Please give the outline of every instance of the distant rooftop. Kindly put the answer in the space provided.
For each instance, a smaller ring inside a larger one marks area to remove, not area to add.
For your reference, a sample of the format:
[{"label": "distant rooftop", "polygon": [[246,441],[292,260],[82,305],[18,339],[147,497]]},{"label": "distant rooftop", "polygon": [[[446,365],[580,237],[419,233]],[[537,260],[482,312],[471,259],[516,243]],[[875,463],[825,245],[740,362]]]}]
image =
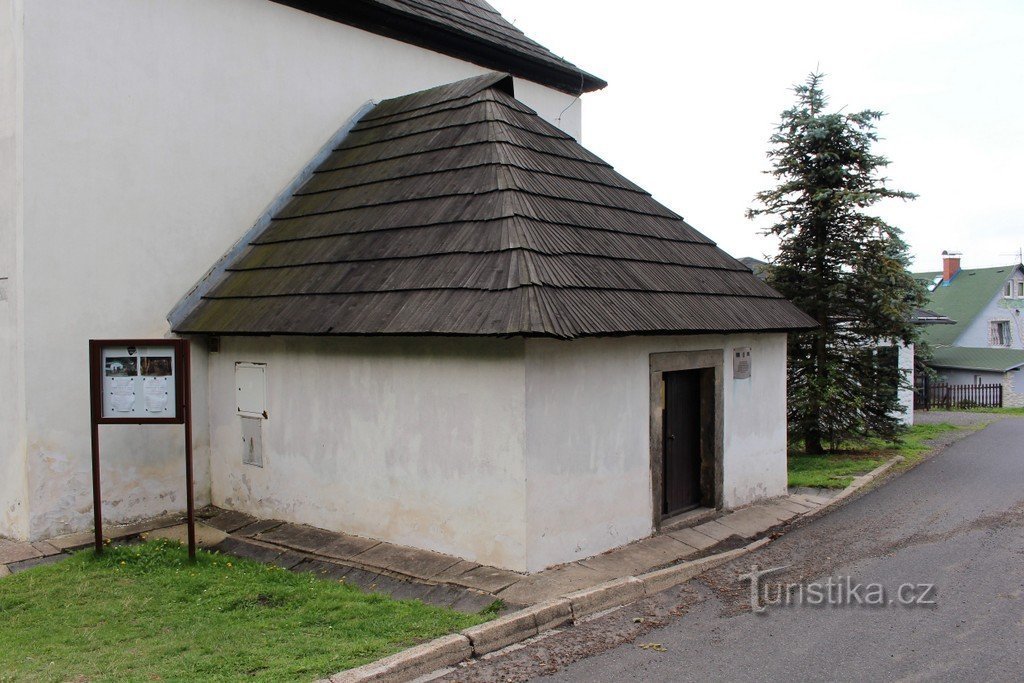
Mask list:
[{"label": "distant rooftop", "polygon": [[1005,372],[1019,368],[1024,365],[1024,350],[997,348],[954,347],[942,347],[933,349],[933,356],[929,364],[935,367],[945,368],[999,372]]},{"label": "distant rooftop", "polygon": [[[960,269],[948,282],[942,282],[929,293],[928,309],[955,320],[955,324],[930,326],[924,333],[926,341],[935,346],[951,346],[1000,291],[1005,282],[1019,266],[1009,265],[989,268],[969,269]],[[941,271],[914,273],[914,278],[928,286],[932,286],[942,275]]]}]

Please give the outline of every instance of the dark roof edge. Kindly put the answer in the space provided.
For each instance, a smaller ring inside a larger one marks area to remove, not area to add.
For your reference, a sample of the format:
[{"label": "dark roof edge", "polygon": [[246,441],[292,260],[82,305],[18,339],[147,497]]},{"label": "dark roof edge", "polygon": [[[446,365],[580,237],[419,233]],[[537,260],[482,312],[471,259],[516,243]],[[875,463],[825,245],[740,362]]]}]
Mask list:
[{"label": "dark roof edge", "polygon": [[329,0],[271,0],[278,3],[367,31],[461,59],[478,65],[512,74],[556,89],[571,95],[578,95],[607,87],[607,82],[566,62],[562,65],[532,56],[506,46],[489,42],[424,18],[411,16],[367,0],[347,0],[340,2]]},{"label": "dark roof edge", "polygon": [[812,327],[783,327],[724,330],[662,330],[615,332],[581,333],[569,337],[550,332],[471,333],[436,332],[398,333],[377,332],[369,333],[350,332],[346,333],[258,332],[200,332],[176,329],[171,329],[172,333],[185,337],[203,338],[208,337],[236,337],[259,338],[279,337],[358,338],[409,338],[430,337],[512,339],[553,339],[567,341],[582,339],[667,336],[735,335],[742,334],[784,334],[807,329]]},{"label": "dark roof edge", "polygon": [[227,271],[228,266],[236,260],[237,256],[268,228],[273,218],[293,196],[295,192],[311,178],[317,168],[325,161],[361,118],[375,106],[371,100],[361,106],[331,137],[320,149],[314,157],[302,168],[265,209],[250,228],[234,243],[173,307],[166,316],[172,331],[183,323],[188,316],[194,311],[201,301],[222,279]]}]

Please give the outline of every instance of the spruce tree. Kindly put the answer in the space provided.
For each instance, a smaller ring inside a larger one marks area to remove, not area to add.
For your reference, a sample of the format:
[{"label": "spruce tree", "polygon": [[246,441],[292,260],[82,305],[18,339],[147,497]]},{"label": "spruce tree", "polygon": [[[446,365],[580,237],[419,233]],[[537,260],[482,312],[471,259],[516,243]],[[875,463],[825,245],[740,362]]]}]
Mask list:
[{"label": "spruce tree", "polygon": [[898,388],[909,383],[893,366],[893,353],[884,351],[888,345],[915,342],[918,334],[910,319],[914,308],[924,304],[925,292],[908,272],[908,251],[900,231],[867,210],[882,199],[914,200],[914,194],[888,188],[881,173],[890,161],[871,152],[878,139],[876,124],[883,112],[866,110],[855,113],[826,112],[827,99],[821,87],[822,74],[812,73],[804,84],[795,86],[796,104],[783,113],[767,153],[777,187],[756,194],[756,208],[749,209],[748,216],[771,215],[776,221],[765,233],[779,237],[779,250],[769,269],[768,282],[818,322],[818,329],[789,335],[788,412],[791,436],[803,440],[807,453],[822,453],[826,442],[833,448],[845,438],[872,435],[895,439],[900,431]]}]

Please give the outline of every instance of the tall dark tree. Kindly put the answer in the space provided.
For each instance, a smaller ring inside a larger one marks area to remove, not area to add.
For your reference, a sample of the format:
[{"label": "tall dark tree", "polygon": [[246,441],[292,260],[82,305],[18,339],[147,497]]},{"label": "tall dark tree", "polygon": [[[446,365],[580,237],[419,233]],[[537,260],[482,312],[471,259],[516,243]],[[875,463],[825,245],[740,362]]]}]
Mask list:
[{"label": "tall dark tree", "polygon": [[925,292],[907,271],[909,257],[900,231],[867,210],[882,199],[912,200],[916,195],[888,188],[881,173],[890,161],[871,152],[878,137],[875,124],[884,114],[869,109],[855,113],[826,112],[827,99],[821,88],[822,74],[812,73],[804,84],[795,86],[796,104],[784,112],[768,153],[777,187],[756,194],[757,207],[748,210],[748,217],[770,214],[776,221],[765,233],[779,237],[779,251],[770,268],[769,282],[819,323],[818,329],[789,336],[789,425],[793,437],[803,439],[807,453],[822,453],[826,442],[833,447],[845,438],[873,434],[892,439],[900,432],[899,407],[895,381],[906,387],[908,380],[891,367],[892,354],[879,351],[890,344],[916,342],[917,332],[910,319],[913,309],[924,304]]}]

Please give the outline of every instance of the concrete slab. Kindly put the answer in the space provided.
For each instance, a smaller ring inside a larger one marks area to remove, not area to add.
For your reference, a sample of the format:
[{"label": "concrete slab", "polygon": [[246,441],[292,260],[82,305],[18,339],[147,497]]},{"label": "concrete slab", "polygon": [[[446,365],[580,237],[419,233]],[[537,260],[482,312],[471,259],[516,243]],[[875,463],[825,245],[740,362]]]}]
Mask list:
[{"label": "concrete slab", "polygon": [[233,534],[238,536],[253,537],[281,526],[284,522],[280,520],[258,520],[235,531]]},{"label": "concrete slab", "polygon": [[365,538],[346,534],[340,534],[339,537],[320,548],[317,552],[319,554],[340,559],[349,559],[365,551],[378,545],[380,541]]},{"label": "concrete slab", "polygon": [[43,541],[37,541],[32,543],[32,546],[44,556],[54,555],[62,552],[61,550],[45,540]]},{"label": "concrete slab", "polygon": [[48,542],[55,547],[64,552],[70,552],[94,545],[94,531],[86,531],[49,539]]},{"label": "concrete slab", "polygon": [[358,587],[365,591],[371,591],[377,586],[380,577],[379,573],[362,569],[356,567],[352,567],[346,572],[345,577],[346,583]]},{"label": "concrete slab", "polygon": [[498,593],[498,597],[511,604],[530,605],[558,598],[567,593],[596,585],[606,580],[607,574],[573,563],[544,571],[524,578]]},{"label": "concrete slab", "polygon": [[394,587],[390,593],[391,597],[396,600],[418,600],[422,603],[426,595],[436,587],[432,585],[415,582],[402,582],[404,585]]},{"label": "concrete slab", "polygon": [[368,681],[412,681],[421,676],[458,663],[472,656],[472,648],[468,638],[460,634],[439,638],[403,651],[370,664],[333,675],[329,679],[330,683],[364,683]]},{"label": "concrete slab", "polygon": [[427,580],[431,579],[459,562],[460,558],[433,552],[386,543],[379,543],[373,547],[351,558],[351,561],[365,566],[385,569],[392,572]]},{"label": "concrete slab", "polygon": [[592,558],[581,561],[581,565],[615,577],[630,576],[673,563],[697,553],[697,549],[669,535],[661,535],[639,541]]},{"label": "concrete slab", "polygon": [[799,514],[780,504],[773,503],[762,506],[761,507],[765,512],[775,517],[780,522],[786,522],[795,517]]},{"label": "concrete slab", "polygon": [[482,565],[466,560],[462,560],[457,563],[437,574],[433,580],[440,583],[450,582],[460,576]]},{"label": "concrete slab", "polygon": [[12,575],[16,573],[39,566],[51,564],[62,561],[69,557],[65,554],[59,554],[55,555],[43,556],[28,559],[6,565]]},{"label": "concrete slab", "polygon": [[777,504],[778,505],[783,508],[791,511],[797,514],[803,514],[813,509],[810,505],[800,503],[787,497],[779,500]]},{"label": "concrete slab", "polygon": [[473,653],[478,657],[538,634],[535,615],[531,612],[517,612],[462,631],[462,634],[468,637],[473,647]]},{"label": "concrete slab", "polygon": [[600,584],[596,586],[566,595],[565,598],[570,601],[574,620],[608,609],[633,602],[643,597],[645,591],[643,582],[633,576],[629,576]]},{"label": "concrete slab", "polygon": [[762,507],[758,506],[747,508],[733,512],[720,518],[717,522],[746,538],[752,538],[772,527],[779,524],[779,520]]},{"label": "concrete slab", "polygon": [[220,510],[217,514],[203,519],[203,523],[207,525],[227,533],[232,533],[256,521],[256,518],[246,513],[230,510]]},{"label": "concrete slab", "polygon": [[[196,522],[196,547],[209,548],[217,545],[226,539],[228,535],[222,531],[202,523]],[[182,524],[175,526],[154,530],[146,534],[147,540],[164,539],[180,542],[183,546],[187,544],[187,524]]]},{"label": "concrete slab", "polygon": [[155,530],[180,524],[185,520],[181,514],[171,514],[123,525],[104,525],[103,532],[104,539],[119,540]]},{"label": "concrete slab", "polygon": [[717,542],[723,541],[732,535],[736,535],[736,530],[724,526],[716,520],[693,527],[696,531],[712,538]]},{"label": "concrete slab", "polygon": [[309,557],[297,552],[289,550],[285,550],[268,563],[272,565],[284,569],[291,569]]},{"label": "concrete slab", "polygon": [[[227,537],[223,541],[208,549],[232,556],[244,558],[267,564],[274,564],[284,553],[289,552],[277,547],[261,545],[248,540],[234,537]],[[306,558],[298,556],[300,561]],[[299,563],[295,562],[292,566]]]},{"label": "concrete slab", "polygon": [[462,592],[462,595],[450,605],[451,609],[464,613],[471,614],[479,612],[492,604],[496,599],[493,595],[489,595],[467,590]]},{"label": "concrete slab", "polygon": [[494,594],[523,579],[524,575],[506,570],[485,566],[479,566],[453,579],[449,582],[488,593]]},{"label": "concrete slab", "polygon": [[688,528],[668,532],[668,535],[698,550],[703,550],[716,544],[717,540],[692,528]]},{"label": "concrete slab", "polygon": [[0,564],[9,564],[43,556],[41,552],[35,548],[29,542],[19,542],[0,539]]},{"label": "concrete slab", "polygon": [[334,532],[303,525],[285,523],[270,530],[260,533],[256,536],[257,540],[268,542],[307,552],[317,552],[327,545],[339,539],[340,535]]},{"label": "concrete slab", "polygon": [[[424,596],[423,601],[428,604],[440,607],[450,607],[463,598],[468,591],[459,587],[447,584],[443,584],[434,587]],[[491,597],[491,603],[496,598]]]}]

